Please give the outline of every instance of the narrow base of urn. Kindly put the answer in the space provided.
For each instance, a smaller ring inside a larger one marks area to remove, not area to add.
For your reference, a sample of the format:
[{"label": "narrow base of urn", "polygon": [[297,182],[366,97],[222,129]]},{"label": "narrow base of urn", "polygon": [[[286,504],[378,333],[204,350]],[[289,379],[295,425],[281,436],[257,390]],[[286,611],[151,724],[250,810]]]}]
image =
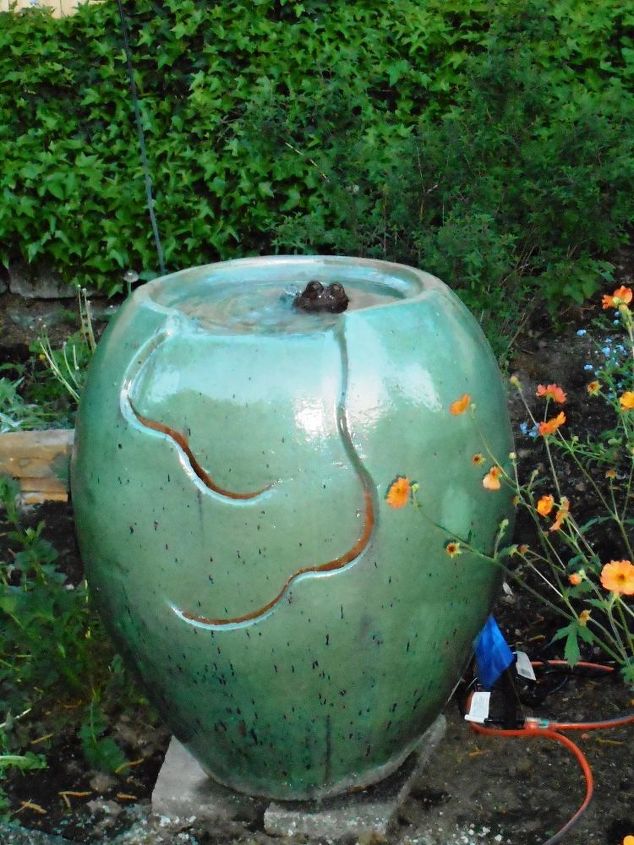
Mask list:
[{"label": "narrow base of urn", "polygon": [[185,817],[196,816],[211,831],[214,825],[234,821],[255,821],[264,812],[264,827],[269,834],[285,836],[302,835],[310,838],[327,837],[334,840],[364,834],[384,835],[397,812],[407,798],[412,786],[446,732],[446,720],[441,714],[425,733],[417,747],[399,769],[380,782],[365,789],[317,801],[272,801],[238,793],[219,784],[210,778],[197,762],[177,740],[172,739],[152,795],[153,812],[163,815]]}]

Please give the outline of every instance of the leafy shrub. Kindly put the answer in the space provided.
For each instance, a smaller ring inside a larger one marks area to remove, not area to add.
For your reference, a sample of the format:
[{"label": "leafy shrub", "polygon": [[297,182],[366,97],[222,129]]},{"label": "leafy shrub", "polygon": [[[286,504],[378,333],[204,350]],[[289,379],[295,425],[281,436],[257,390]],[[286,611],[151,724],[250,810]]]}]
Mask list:
[{"label": "leafy shrub", "polygon": [[51,387],[61,390],[66,397],[70,397],[75,406],[79,403],[80,395],[85,383],[88,365],[96,348],[96,341],[92,319],[92,308],[84,288],[78,294],[79,330],[70,335],[63,344],[61,349],[54,350],[47,335],[39,337],[34,349],[39,353],[38,357],[46,362],[48,381],[46,392],[51,393]]},{"label": "leafy shrub", "polygon": [[35,527],[24,527],[15,505],[15,497],[18,491],[14,482],[0,478],[0,495],[10,529],[4,536],[4,545],[11,551],[0,567],[0,620],[2,631],[2,644],[0,650],[0,674],[4,683],[0,709],[18,712],[38,689],[65,688],[67,694],[76,695],[91,689],[101,668],[95,644],[100,642],[105,649],[103,637],[97,636],[93,642],[92,630],[99,625],[88,603],[85,581],[74,587],[67,585],[65,575],[58,567],[58,552],[42,535],[45,524],[41,522]]},{"label": "leafy shrub", "polygon": [[[125,673],[120,659],[115,654],[89,601],[86,581],[72,586],[61,569],[57,550],[43,536],[44,522],[32,527],[24,526],[16,504],[19,489],[14,481],[0,477],[0,505],[8,532],[0,535],[4,554],[0,560],[0,713],[4,714],[0,728],[0,780],[6,767],[34,768],[45,764],[42,757],[21,753],[21,748],[34,738],[30,731],[44,720],[56,729],[81,719],[75,726],[88,762],[107,771],[114,770],[124,762],[124,755],[112,738],[104,735],[108,727],[104,711],[105,706],[120,708],[132,702],[137,708],[140,699],[135,687]],[[67,708],[61,706],[73,698],[74,706]],[[0,816],[2,812],[2,792],[0,788]]]},{"label": "leafy shrub", "polygon": [[93,698],[88,708],[86,717],[80,728],[79,733],[82,744],[82,749],[87,762],[95,769],[106,772],[115,773],[123,767],[126,762],[125,755],[117,743],[111,736],[105,735],[109,727],[107,718],[101,709],[97,698]]},{"label": "leafy shrub", "polygon": [[87,375],[87,368],[96,347],[96,339],[92,316],[92,307],[84,289],[78,292],[79,329],[70,333],[60,348],[53,348],[47,333],[43,334],[30,345],[31,357],[23,363],[0,364],[0,433],[29,429],[72,427],[79,397]]},{"label": "leafy shrub", "polygon": [[[555,3],[470,0],[348,3],[343,0],[242,0],[236,3],[139,0],[126,9],[159,226],[169,269],[273,249],[338,251],[408,260],[439,273],[459,287],[470,305],[484,311],[528,298],[534,278],[553,304],[564,287],[577,299],[588,295],[610,268],[596,260],[612,251],[631,212],[632,156],[622,129],[631,113],[632,42],[627,32],[632,16],[623,0],[599,4],[562,0]],[[77,15],[56,21],[40,10],[3,16],[0,33],[0,153],[0,260],[50,261],[80,283],[118,290],[123,269],[135,268],[147,279],[156,272],[157,261],[145,206],[144,184],[115,3],[82,6]]]},{"label": "leafy shrub", "polygon": [[[136,76],[166,260],[174,268],[264,248],[266,241],[259,233],[269,228],[274,214],[304,204],[315,183],[312,169],[293,155],[254,159],[250,147],[241,143],[240,119],[248,103],[263,89],[291,102],[298,94],[310,99],[312,89],[327,90],[332,102],[344,86],[357,98],[356,109],[368,115],[387,114],[394,122],[422,109],[429,97],[448,91],[457,80],[457,69],[485,21],[483,5],[469,0],[461,11],[437,2],[422,11],[417,3],[365,4],[255,0],[230,4],[171,0],[161,5],[142,0],[127,8]],[[0,76],[6,83],[0,98],[0,151],[2,155],[0,226],[1,260],[48,260],[82,283],[100,284],[111,290],[119,288],[116,270],[132,266],[150,275],[157,264],[144,207],[144,186],[115,3],[85,5],[76,16],[54,21],[44,10],[3,16],[0,31]],[[313,127],[316,144],[331,126]]]},{"label": "leafy shrub", "polygon": [[[48,415],[36,405],[26,401],[20,391],[24,377],[22,376],[16,379],[0,376],[0,434],[30,428],[38,428],[45,427],[50,421]],[[6,366],[0,365],[0,374]],[[15,367],[5,369],[14,371]]]},{"label": "leafy shrub", "polygon": [[[485,49],[465,62],[464,85],[453,104],[440,116],[425,112],[412,130],[377,140],[376,132],[357,127],[314,158],[316,168],[324,174],[321,185],[322,199],[306,214],[289,215],[276,229],[275,240],[279,249],[326,249],[405,261],[424,267],[450,282],[474,311],[489,321],[493,341],[510,337],[531,299],[545,300],[553,314],[563,301],[583,302],[611,277],[612,266],[605,259],[626,239],[634,214],[634,152],[628,127],[634,116],[634,98],[624,85],[632,69],[600,76],[588,66],[588,73],[563,63],[575,58],[558,43],[566,33],[558,18],[563,10],[530,1],[521,4],[524,14],[517,18],[518,4],[501,6],[484,41]],[[608,28],[608,14],[590,16]],[[615,71],[611,63],[603,59],[600,66]]]}]

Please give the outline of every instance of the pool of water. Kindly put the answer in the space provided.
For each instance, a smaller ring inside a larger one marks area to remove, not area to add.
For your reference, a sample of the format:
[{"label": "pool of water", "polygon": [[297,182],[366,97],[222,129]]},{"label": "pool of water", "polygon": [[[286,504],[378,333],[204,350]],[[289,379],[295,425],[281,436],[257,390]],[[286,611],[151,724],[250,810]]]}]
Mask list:
[{"label": "pool of water", "polygon": [[[233,333],[302,333],[322,330],[334,324],[342,315],[331,313],[307,313],[295,307],[294,299],[306,287],[304,282],[280,282],[245,281],[219,282],[203,279],[185,287],[169,296],[169,307],[177,310],[186,315],[202,328],[210,330],[226,329]],[[350,301],[346,311],[351,311],[388,304],[403,299],[402,295],[386,285],[365,282],[362,287],[345,281],[345,289]]]}]

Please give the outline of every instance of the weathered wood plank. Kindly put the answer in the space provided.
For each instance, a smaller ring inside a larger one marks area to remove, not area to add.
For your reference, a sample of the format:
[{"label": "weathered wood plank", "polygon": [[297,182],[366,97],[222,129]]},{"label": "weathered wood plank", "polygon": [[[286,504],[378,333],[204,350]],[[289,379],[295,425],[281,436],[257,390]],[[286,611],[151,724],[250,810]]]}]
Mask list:
[{"label": "weathered wood plank", "polygon": [[25,491],[20,494],[20,505],[34,505],[41,504],[52,501],[61,502],[68,502],[68,491],[64,490],[59,492],[45,491],[38,490],[30,492]]},{"label": "weathered wood plank", "polygon": [[49,500],[64,501],[68,500],[69,478],[69,462],[74,436],[74,430],[47,430],[36,431],[13,432],[0,434],[0,475],[9,475],[19,482],[22,494],[22,500],[26,503],[35,503]]},{"label": "weathered wood plank", "polygon": [[0,12],[6,12],[13,11],[18,12],[25,8],[30,8],[34,5],[51,8],[54,17],[62,17],[75,13],[77,6],[84,0],[40,0],[36,3],[31,2],[31,0],[0,0]]}]

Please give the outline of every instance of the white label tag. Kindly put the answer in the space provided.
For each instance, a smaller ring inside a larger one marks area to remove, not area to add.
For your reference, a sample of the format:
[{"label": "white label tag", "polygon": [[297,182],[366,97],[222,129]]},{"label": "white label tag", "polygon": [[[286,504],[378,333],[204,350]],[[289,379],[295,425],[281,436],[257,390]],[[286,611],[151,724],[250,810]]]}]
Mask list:
[{"label": "white label tag", "polygon": [[488,718],[489,712],[490,692],[486,691],[480,691],[474,693],[471,699],[469,712],[464,716],[465,720],[474,722],[483,723]]},{"label": "white label tag", "polygon": [[529,680],[536,681],[536,676],[528,656],[525,652],[517,651],[516,654],[516,670],[518,675]]}]

